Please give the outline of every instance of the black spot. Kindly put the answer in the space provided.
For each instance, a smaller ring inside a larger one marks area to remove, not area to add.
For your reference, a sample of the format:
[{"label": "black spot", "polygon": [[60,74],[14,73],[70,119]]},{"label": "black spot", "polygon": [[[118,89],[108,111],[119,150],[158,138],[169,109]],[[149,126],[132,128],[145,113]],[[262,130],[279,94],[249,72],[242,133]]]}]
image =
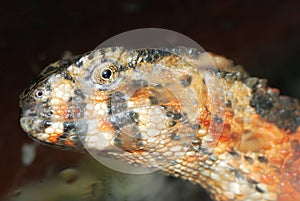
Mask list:
[{"label": "black spot", "polygon": [[271,98],[267,94],[263,94],[259,92],[255,92],[250,102],[250,106],[254,108],[255,108],[257,114],[263,116],[269,113],[273,106],[273,102]]},{"label": "black spot", "polygon": [[44,127],[46,128],[52,125],[52,122],[50,121],[46,121],[48,120],[44,121]]},{"label": "black spot", "polygon": [[216,122],[216,123],[220,124],[223,123],[223,119],[220,117],[216,115],[215,114],[214,119]]},{"label": "black spot", "polygon": [[58,137],[61,139],[65,139],[69,136],[67,135],[69,134],[65,133],[62,135]]},{"label": "black spot", "polygon": [[117,127],[115,132],[116,136],[120,137],[123,133],[122,132],[119,128],[118,129]]},{"label": "black spot", "polygon": [[258,160],[262,163],[268,163],[268,159],[263,156],[258,156]]},{"label": "black spot", "polygon": [[77,89],[74,91],[74,93],[84,99],[86,96],[83,94],[81,90]]},{"label": "black spot", "polygon": [[110,94],[110,98],[108,102],[108,113],[110,114],[114,114],[119,113],[123,111],[127,108],[127,105],[124,94],[122,92],[118,91],[117,92]]},{"label": "black spot", "polygon": [[248,156],[244,156],[244,157],[249,163],[253,163],[253,159],[252,158]]},{"label": "black spot", "polygon": [[185,76],[180,79],[180,84],[184,87],[186,87],[190,86],[192,80],[192,76],[188,75]]},{"label": "black spot", "polygon": [[234,168],[230,170],[235,174],[235,176],[236,178],[240,180],[244,180],[244,175],[237,169]]},{"label": "black spot", "polygon": [[132,123],[130,119],[131,118],[127,118],[129,117],[122,114],[118,114],[120,115],[115,115],[110,117],[110,121],[115,128],[121,128]]},{"label": "black spot", "polygon": [[256,88],[256,86],[258,83],[258,81],[259,79],[255,77],[248,77],[250,78],[246,78],[244,81],[245,84],[252,89]]},{"label": "black spot", "polygon": [[108,62],[108,59],[106,58],[101,58],[101,62],[103,63]]},{"label": "black spot", "polygon": [[228,107],[231,107],[232,105],[231,101],[227,100],[225,104],[227,108]]},{"label": "black spot", "polygon": [[125,70],[125,68],[121,65],[119,65],[119,67],[118,71],[120,72]]},{"label": "black spot", "polygon": [[139,131],[135,136],[135,139],[140,140],[142,139],[142,135]]},{"label": "black spot", "polygon": [[176,125],[176,121],[172,121],[167,124],[169,125],[167,126],[172,127]]},{"label": "black spot", "polygon": [[81,67],[83,63],[83,61],[81,60],[79,60],[75,62],[75,66],[77,67]]},{"label": "black spot", "polygon": [[77,135],[72,135],[68,138],[72,141],[75,141],[80,142],[80,141]]},{"label": "black spot", "polygon": [[157,105],[158,103],[158,101],[156,97],[154,96],[149,96],[150,103],[153,105]]},{"label": "black spot", "polygon": [[129,62],[128,65],[128,67],[133,68],[136,66],[131,62]]},{"label": "black spot", "polygon": [[240,157],[239,156],[239,155],[236,151],[236,149],[235,151],[233,147],[229,147],[229,148],[225,150],[232,156],[236,158]]},{"label": "black spot", "polygon": [[138,119],[139,117],[138,113],[137,113],[133,111],[129,111],[129,115],[131,120],[137,124],[139,121]]},{"label": "black spot", "polygon": [[112,109],[111,105],[110,98],[107,103],[107,111],[108,115],[111,115],[112,114],[112,110],[111,107]]},{"label": "black spot", "polygon": [[179,113],[174,113],[172,118],[175,120],[177,120],[181,118],[183,116]]},{"label": "black spot", "polygon": [[217,158],[215,156],[211,155],[207,157],[209,158],[209,159],[215,162],[217,161]]},{"label": "black spot", "polygon": [[222,71],[218,71],[220,72],[217,72],[218,77],[223,78],[225,77],[226,73],[227,72]]},{"label": "black spot", "polygon": [[177,135],[173,138],[174,141],[178,141],[181,140],[181,136]]},{"label": "black spot", "polygon": [[192,141],[192,148],[196,151],[198,152],[200,148],[202,141],[198,139],[196,139]]},{"label": "black spot", "polygon": [[267,85],[267,79],[260,79],[259,78],[257,87],[260,88],[265,89]]},{"label": "black spot", "polygon": [[197,130],[201,128],[202,127],[198,124],[194,124],[192,127],[193,130]]},{"label": "black spot", "polygon": [[111,94],[111,99],[116,102],[124,102],[125,100],[124,94],[122,92],[118,91],[114,92],[116,93]]},{"label": "black spot", "polygon": [[[142,62],[153,63],[157,61],[166,56],[171,55],[171,53],[170,52],[156,49],[141,49],[136,51],[137,55],[133,57],[131,63],[133,63],[133,64],[138,62]],[[129,63],[128,66],[130,67]]]},{"label": "black spot", "polygon": [[119,146],[123,145],[123,140],[120,138],[117,137],[113,139],[114,143],[114,144]]},{"label": "black spot", "polygon": [[146,144],[142,141],[138,141],[137,144],[138,147],[144,146]]},{"label": "black spot", "polygon": [[61,72],[62,77],[63,77],[67,80],[71,80],[72,82],[73,78],[73,77],[66,72],[64,71]]},{"label": "black spot", "polygon": [[[121,128],[125,126],[134,124],[138,123],[138,114],[133,111],[128,111],[130,112],[124,112],[117,114],[114,115],[110,117],[110,121],[116,129],[117,128]],[[136,127],[132,127],[132,129],[136,129]]]},{"label": "black spot", "polygon": [[251,130],[247,129],[246,128],[243,132],[244,135],[250,134],[251,132]]},{"label": "black spot", "polygon": [[46,106],[42,108],[41,108],[44,112],[40,114],[41,116],[42,117],[47,119],[51,119],[50,118],[53,114],[52,108],[50,106]]},{"label": "black spot", "polygon": [[90,60],[92,60],[94,57],[94,53],[92,51],[88,56],[87,58]]},{"label": "black spot", "polygon": [[171,111],[167,111],[166,113],[167,117],[171,117],[172,119],[173,115],[173,112]]},{"label": "black spot", "polygon": [[263,190],[257,186],[256,185],[255,190],[260,193],[264,193],[264,190]]},{"label": "black spot", "polygon": [[174,132],[171,133],[168,135],[170,139],[171,137],[172,141],[176,135],[176,133],[172,133]]},{"label": "black spot", "polygon": [[201,146],[200,148],[203,154],[208,155],[212,154],[212,152],[204,146]]},{"label": "black spot", "polygon": [[237,79],[236,73],[226,72],[228,73],[226,73],[224,78],[229,81],[233,81]]},{"label": "black spot", "polygon": [[112,114],[114,114],[122,112],[126,110],[127,108],[127,103],[123,102],[119,103],[112,104],[111,110]]},{"label": "black spot", "polygon": [[178,163],[174,160],[171,159],[167,161],[173,165],[176,165]]},{"label": "black spot", "polygon": [[69,122],[64,122],[63,125],[63,130],[64,132],[68,132],[73,131],[74,132],[76,128],[76,126],[75,122],[71,121]]},{"label": "black spot", "polygon": [[251,184],[255,184],[255,185],[259,183],[259,182],[250,178],[247,178],[247,181]]}]

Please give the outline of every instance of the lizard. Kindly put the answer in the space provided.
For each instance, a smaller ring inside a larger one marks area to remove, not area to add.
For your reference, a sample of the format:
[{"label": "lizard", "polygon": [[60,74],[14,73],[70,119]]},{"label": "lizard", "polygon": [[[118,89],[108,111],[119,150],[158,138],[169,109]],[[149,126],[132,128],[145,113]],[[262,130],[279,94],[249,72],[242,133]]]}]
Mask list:
[{"label": "lizard", "polygon": [[39,74],[20,95],[19,107],[21,112],[20,123],[24,131],[37,142],[56,148],[79,151],[90,150],[94,153],[106,157],[124,161],[133,166],[155,168],[173,176],[198,184],[205,188],[215,201],[230,200],[270,200],[287,201],[300,199],[300,109],[298,100],[280,95],[278,90],[267,86],[267,80],[249,76],[241,66],[222,56],[206,52],[200,52],[192,48],[150,48],[131,50],[121,47],[107,47],[52,63]]}]

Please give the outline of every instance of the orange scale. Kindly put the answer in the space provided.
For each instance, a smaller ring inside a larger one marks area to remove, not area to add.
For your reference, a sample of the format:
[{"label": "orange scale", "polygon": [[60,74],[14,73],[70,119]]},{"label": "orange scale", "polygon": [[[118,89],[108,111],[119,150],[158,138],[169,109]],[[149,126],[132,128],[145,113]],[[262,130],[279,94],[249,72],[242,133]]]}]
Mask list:
[{"label": "orange scale", "polygon": [[52,143],[54,143],[58,141],[58,136],[51,136],[47,138],[48,141]]},{"label": "orange scale", "polygon": [[291,193],[295,190],[294,189],[291,183],[286,179],[282,181],[281,180],[280,186],[282,194],[283,193]]},{"label": "orange scale", "polygon": [[177,99],[171,99],[173,100],[169,100],[171,101],[163,105],[167,107],[170,106],[174,107],[175,110],[180,110],[181,108],[181,107]]},{"label": "orange scale", "polygon": [[67,110],[66,109],[63,113],[63,118],[65,119],[69,119],[70,115],[70,112]]},{"label": "orange scale", "polygon": [[225,111],[225,115],[226,119],[229,118],[230,119],[234,116],[233,112]]},{"label": "orange scale", "polygon": [[208,120],[204,120],[203,124],[205,124],[203,125],[207,127],[210,126],[210,121]]},{"label": "orange scale", "polygon": [[272,149],[272,145],[270,144],[266,145],[263,145],[262,148],[264,150],[268,150]]},{"label": "orange scale", "polygon": [[64,115],[64,111],[60,109],[59,109],[57,110],[56,110],[53,112],[55,116],[56,115],[63,116]]},{"label": "orange scale", "polygon": [[239,161],[238,161],[235,159],[230,159],[228,163],[230,166],[235,168],[238,169],[240,164]]},{"label": "orange scale", "polygon": [[291,195],[289,194],[279,194],[277,198],[278,200],[279,201],[295,201],[295,198],[291,197]]},{"label": "orange scale", "polygon": [[277,183],[278,183],[278,177],[276,175],[269,173],[271,174],[262,174],[260,178],[260,181],[266,184],[271,185]]},{"label": "orange scale", "polygon": [[76,144],[72,141],[68,140],[64,142],[66,143],[65,144],[68,146],[74,146]]},{"label": "orange scale", "polygon": [[186,157],[182,160],[189,162],[188,163],[194,162],[199,160],[199,158],[195,156],[194,157],[190,156]]},{"label": "orange scale", "polygon": [[270,163],[278,165],[281,165],[283,162],[283,158],[276,156],[278,157],[273,157],[269,158]]},{"label": "orange scale", "polygon": [[226,134],[230,134],[231,132],[231,124],[228,123],[224,123],[222,133],[224,133],[226,136]]},{"label": "orange scale", "polygon": [[102,102],[106,102],[104,101],[108,100],[108,92],[104,91],[99,91],[101,90],[97,91],[92,95],[94,96],[92,96],[95,101]]},{"label": "orange scale", "polygon": [[282,141],[282,143],[289,143],[290,142],[290,138],[287,136],[285,136]]},{"label": "orange scale", "polygon": [[231,140],[231,138],[227,136],[224,136],[223,133],[221,137],[220,135],[219,141],[222,142],[227,142]]},{"label": "orange scale", "polygon": [[274,142],[273,140],[274,144],[283,144],[283,143],[285,140],[285,138],[281,138],[283,139],[275,139]]},{"label": "orange scale", "polygon": [[105,121],[101,121],[103,122],[100,122],[100,128],[103,132],[104,131],[114,130],[113,125],[112,127],[111,123]]},{"label": "orange scale", "polygon": [[300,192],[295,190],[295,191],[291,193],[291,195],[294,199],[294,201],[299,200],[300,198]]}]

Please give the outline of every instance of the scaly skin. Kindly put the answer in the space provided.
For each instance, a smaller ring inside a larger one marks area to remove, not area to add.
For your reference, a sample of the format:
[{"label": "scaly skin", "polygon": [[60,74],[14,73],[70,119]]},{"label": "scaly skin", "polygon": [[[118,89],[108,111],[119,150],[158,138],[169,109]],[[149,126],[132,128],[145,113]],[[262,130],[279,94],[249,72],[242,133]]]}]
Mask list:
[{"label": "scaly skin", "polygon": [[[38,142],[62,149],[79,150],[88,149],[100,155],[125,161],[136,166],[154,167],[174,176],[199,184],[208,190],[214,200],[270,200],[287,201],[300,199],[300,108],[297,100],[280,96],[278,90],[267,87],[265,80],[248,76],[240,66],[235,66],[226,58],[212,54],[200,53],[192,49],[152,50],[146,49],[131,51],[118,47],[97,50],[91,53],[56,62],[48,66],[40,75],[20,96],[21,126],[28,135]],[[216,65],[216,69],[212,68],[208,58]]]}]

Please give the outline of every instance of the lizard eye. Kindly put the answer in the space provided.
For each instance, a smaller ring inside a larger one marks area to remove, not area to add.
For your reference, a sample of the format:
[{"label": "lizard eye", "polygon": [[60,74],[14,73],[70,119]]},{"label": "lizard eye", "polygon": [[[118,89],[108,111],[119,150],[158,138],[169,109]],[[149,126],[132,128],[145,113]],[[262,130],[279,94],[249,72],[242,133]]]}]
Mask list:
[{"label": "lizard eye", "polygon": [[93,78],[95,82],[102,85],[111,83],[115,81],[118,78],[119,74],[118,66],[113,63],[107,63],[100,65],[97,67],[95,69],[93,73]]}]

